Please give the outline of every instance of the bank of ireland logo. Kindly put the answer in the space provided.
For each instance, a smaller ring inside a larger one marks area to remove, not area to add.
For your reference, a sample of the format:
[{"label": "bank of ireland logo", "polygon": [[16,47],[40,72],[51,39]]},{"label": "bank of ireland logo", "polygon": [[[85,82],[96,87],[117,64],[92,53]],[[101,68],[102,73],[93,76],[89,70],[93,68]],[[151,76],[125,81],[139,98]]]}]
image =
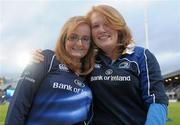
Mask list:
[{"label": "bank of ireland logo", "polygon": [[111,75],[113,72],[113,70],[111,69],[107,69],[105,72],[106,75]]},{"label": "bank of ireland logo", "polygon": [[119,68],[124,68],[128,69],[130,67],[130,63],[128,61],[124,61],[119,64]]},{"label": "bank of ireland logo", "polygon": [[85,87],[85,84],[79,80],[77,79],[75,79],[74,82],[77,86],[81,87]]}]

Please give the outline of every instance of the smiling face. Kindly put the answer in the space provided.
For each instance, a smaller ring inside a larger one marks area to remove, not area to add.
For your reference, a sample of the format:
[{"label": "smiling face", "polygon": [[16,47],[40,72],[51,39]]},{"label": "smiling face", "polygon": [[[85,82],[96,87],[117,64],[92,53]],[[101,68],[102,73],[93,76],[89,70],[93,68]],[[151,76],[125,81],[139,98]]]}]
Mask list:
[{"label": "smiling face", "polygon": [[97,46],[98,47],[102,49],[105,53],[109,51],[111,51],[116,48],[118,39],[118,32],[117,30],[113,30],[105,21],[105,17],[99,13],[98,12],[94,12],[93,14],[92,12],[91,19],[90,17],[91,23],[92,33],[93,39],[95,43]]},{"label": "smiling face", "polygon": [[83,23],[81,24],[80,24],[76,27],[74,31],[70,33],[68,33],[66,42],[65,43],[65,48],[67,52],[70,56],[71,57],[75,59],[79,60],[85,56],[88,52],[90,45],[90,37],[91,33],[90,28],[88,24]]}]

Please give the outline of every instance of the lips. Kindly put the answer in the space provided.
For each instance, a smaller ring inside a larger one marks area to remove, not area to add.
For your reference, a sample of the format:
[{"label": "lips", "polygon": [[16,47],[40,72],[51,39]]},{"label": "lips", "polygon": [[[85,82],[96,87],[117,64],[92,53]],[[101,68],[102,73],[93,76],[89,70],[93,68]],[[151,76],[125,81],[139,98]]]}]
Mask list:
[{"label": "lips", "polygon": [[85,49],[78,49],[72,48],[72,50],[77,51],[83,51]]},{"label": "lips", "polygon": [[105,40],[110,38],[112,36],[108,34],[102,34],[104,35],[99,35],[97,38],[100,40]]}]

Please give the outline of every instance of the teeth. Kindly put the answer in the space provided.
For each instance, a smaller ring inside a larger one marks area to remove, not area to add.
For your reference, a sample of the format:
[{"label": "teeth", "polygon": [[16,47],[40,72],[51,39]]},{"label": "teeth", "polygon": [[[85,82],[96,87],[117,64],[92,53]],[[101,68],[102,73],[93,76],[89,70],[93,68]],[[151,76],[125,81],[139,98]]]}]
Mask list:
[{"label": "teeth", "polygon": [[73,50],[78,51],[82,51],[84,49],[74,49],[73,47]]},{"label": "teeth", "polygon": [[99,39],[106,39],[110,37],[110,35],[102,35],[104,36],[100,36]]},{"label": "teeth", "polygon": [[100,35],[99,35],[98,39],[106,39],[110,37],[110,35],[108,34],[102,34]]}]

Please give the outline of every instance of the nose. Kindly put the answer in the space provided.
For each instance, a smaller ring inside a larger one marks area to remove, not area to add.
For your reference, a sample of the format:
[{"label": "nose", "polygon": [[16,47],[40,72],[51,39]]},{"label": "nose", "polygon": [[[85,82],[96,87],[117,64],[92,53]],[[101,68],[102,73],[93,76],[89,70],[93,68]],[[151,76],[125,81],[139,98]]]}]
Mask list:
[{"label": "nose", "polygon": [[78,47],[79,46],[83,46],[83,44],[80,38],[77,42]]},{"label": "nose", "polygon": [[99,32],[105,32],[105,29],[103,25],[100,25],[99,28]]}]

